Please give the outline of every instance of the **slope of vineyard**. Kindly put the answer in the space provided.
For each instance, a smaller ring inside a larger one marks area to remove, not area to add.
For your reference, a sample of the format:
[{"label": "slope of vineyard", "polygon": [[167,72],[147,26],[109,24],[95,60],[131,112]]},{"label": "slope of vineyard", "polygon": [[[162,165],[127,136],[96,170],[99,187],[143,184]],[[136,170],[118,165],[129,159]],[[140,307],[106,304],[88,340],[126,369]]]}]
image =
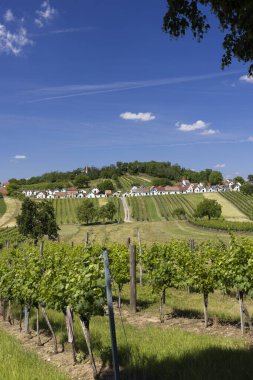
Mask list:
[{"label": "slope of vineyard", "polygon": [[246,215],[250,218],[249,219],[253,220],[253,196],[251,195],[246,195],[240,192],[225,192],[220,194],[230,202],[245,215]]},{"label": "slope of vineyard", "polygon": [[4,200],[4,198],[0,198],[0,218],[6,211],[6,204]]},{"label": "slope of vineyard", "polygon": [[[79,223],[77,216],[77,211],[78,207],[83,203],[83,199],[71,198],[65,199],[53,199],[53,205],[55,209],[56,216],[56,220],[58,224],[75,224]],[[98,198],[96,199],[92,199],[98,209],[109,201],[109,199],[115,203],[116,208],[120,207],[119,208],[120,219],[124,221],[124,213],[122,203],[119,198]],[[119,217],[115,214],[115,218]]]},{"label": "slope of vineyard", "polygon": [[137,197],[131,197],[127,198],[128,203],[130,207],[131,212],[131,216],[134,220],[139,221],[147,221],[170,220],[181,219],[180,217],[175,215],[174,213],[176,209],[183,209],[188,217],[192,217],[197,206],[203,199],[203,195],[199,194],[185,194],[181,195],[163,195],[159,196]]},{"label": "slope of vineyard", "polygon": [[[222,217],[226,219],[226,220],[242,222],[248,221],[248,219],[247,215],[242,209],[237,206],[235,206],[234,202],[231,202],[231,199],[233,199],[233,194],[237,195],[235,192],[223,192],[225,193],[219,192],[221,193],[205,193],[204,196],[209,199],[213,199],[217,201],[222,207]],[[242,200],[240,200],[238,204],[240,204]],[[241,195],[241,194],[238,193],[238,195]]]}]

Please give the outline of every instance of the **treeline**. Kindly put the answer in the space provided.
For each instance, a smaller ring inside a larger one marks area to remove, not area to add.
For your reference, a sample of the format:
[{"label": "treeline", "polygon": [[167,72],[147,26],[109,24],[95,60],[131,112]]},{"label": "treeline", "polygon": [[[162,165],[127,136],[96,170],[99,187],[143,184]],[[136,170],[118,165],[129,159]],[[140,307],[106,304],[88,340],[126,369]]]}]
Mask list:
[{"label": "treeline", "polygon": [[118,178],[126,174],[135,175],[145,174],[154,177],[167,180],[168,182],[179,181],[184,177],[192,182],[212,182],[212,175],[214,178],[216,183],[218,178],[222,182],[222,175],[220,172],[210,169],[206,169],[199,172],[184,168],[177,164],[173,164],[170,162],[158,162],[154,161],[142,162],[138,161],[130,162],[120,162],[120,161],[115,164],[99,168],[92,166],[85,169],[79,168],[72,171],[63,172],[57,171],[49,172],[39,176],[35,176],[28,179],[21,179],[11,178],[9,181],[12,187],[20,187],[24,188],[27,186],[36,185],[46,187],[61,188],[76,185],[88,186],[89,181],[102,178],[105,179],[109,178],[117,181]]}]

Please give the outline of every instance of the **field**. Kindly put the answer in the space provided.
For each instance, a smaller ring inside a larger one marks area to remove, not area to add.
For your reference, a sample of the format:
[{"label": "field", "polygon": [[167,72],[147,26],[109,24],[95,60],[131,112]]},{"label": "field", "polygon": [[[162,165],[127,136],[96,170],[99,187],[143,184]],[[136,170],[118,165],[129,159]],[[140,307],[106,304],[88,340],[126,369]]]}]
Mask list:
[{"label": "field", "polygon": [[[241,194],[234,192],[224,192],[222,193],[205,193],[204,196],[209,199],[213,199],[217,201],[222,207],[222,214],[223,218],[227,220],[234,221],[242,222],[249,221],[248,214],[240,208],[236,206],[235,206],[234,202],[231,201],[231,199],[237,198],[237,194],[241,195]],[[230,195],[228,196],[228,198],[226,194]]]},{"label": "field", "polygon": [[226,199],[249,218],[253,221],[253,196],[251,195],[246,195],[240,192],[225,192],[221,195]]},{"label": "field", "polygon": [[138,222],[115,224],[99,225],[90,226],[66,225],[61,225],[60,235],[62,241],[79,243],[83,242],[88,231],[91,243],[100,242],[100,243],[115,242],[123,243],[129,236],[133,241],[137,242],[138,232],[139,230],[143,243],[148,244],[148,245],[156,241],[159,242],[165,242],[171,239],[189,239],[204,240],[219,237],[226,240],[229,236],[229,234],[224,232],[211,231],[196,227],[185,221],[176,221]]},{"label": "field", "polygon": [[185,211],[185,213],[188,217],[192,217],[195,210],[197,206],[203,199],[203,195],[199,194],[186,194],[184,195],[164,195],[156,196],[134,197],[128,197],[127,201],[130,207],[131,215],[132,218],[137,221],[152,221],[171,220],[180,219],[180,216],[176,216],[174,213],[176,209],[181,208]]},{"label": "field", "polygon": [[[84,199],[73,199],[70,198],[66,199],[53,199],[53,203],[55,210],[57,223],[61,225],[64,224],[78,224],[77,214],[76,216],[77,209],[82,203]],[[124,218],[124,213],[122,203],[120,199],[116,198],[110,198],[115,204],[116,208],[120,207],[119,208],[119,214],[122,221]],[[100,198],[96,199],[92,199],[98,208],[105,204],[110,200],[107,198]],[[115,215],[116,220],[118,215]]]}]

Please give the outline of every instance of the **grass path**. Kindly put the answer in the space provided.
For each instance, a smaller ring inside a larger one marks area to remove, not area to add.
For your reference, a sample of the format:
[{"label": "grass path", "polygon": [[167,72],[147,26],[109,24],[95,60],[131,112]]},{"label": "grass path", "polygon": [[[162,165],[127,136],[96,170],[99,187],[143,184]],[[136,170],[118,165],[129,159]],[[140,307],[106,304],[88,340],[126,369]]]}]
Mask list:
[{"label": "grass path", "polygon": [[[16,339],[10,336],[1,328],[0,331],[0,378],[3,380],[66,380],[70,378],[63,374],[59,372],[57,368],[43,361],[35,354],[31,352],[26,351]],[[47,358],[51,361],[49,353]]]},{"label": "grass path", "polygon": [[6,211],[2,217],[0,217],[0,228],[5,227],[14,227],[16,224],[16,218],[20,211],[21,207],[21,202],[18,200],[13,198],[7,197],[5,197],[6,209]]},{"label": "grass path", "polygon": [[210,199],[216,200],[222,207],[222,216],[227,220],[231,221],[248,222],[249,218],[236,207],[233,204],[223,197],[218,193],[203,193],[204,197]]}]

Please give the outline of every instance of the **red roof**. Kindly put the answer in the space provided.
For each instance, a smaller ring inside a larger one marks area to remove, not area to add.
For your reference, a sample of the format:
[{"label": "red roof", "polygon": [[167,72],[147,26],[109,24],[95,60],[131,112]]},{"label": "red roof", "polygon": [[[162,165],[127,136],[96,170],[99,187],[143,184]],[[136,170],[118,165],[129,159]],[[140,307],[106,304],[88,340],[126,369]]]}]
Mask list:
[{"label": "red roof", "polygon": [[8,195],[8,191],[5,189],[0,189],[0,194],[4,195],[4,196]]}]

